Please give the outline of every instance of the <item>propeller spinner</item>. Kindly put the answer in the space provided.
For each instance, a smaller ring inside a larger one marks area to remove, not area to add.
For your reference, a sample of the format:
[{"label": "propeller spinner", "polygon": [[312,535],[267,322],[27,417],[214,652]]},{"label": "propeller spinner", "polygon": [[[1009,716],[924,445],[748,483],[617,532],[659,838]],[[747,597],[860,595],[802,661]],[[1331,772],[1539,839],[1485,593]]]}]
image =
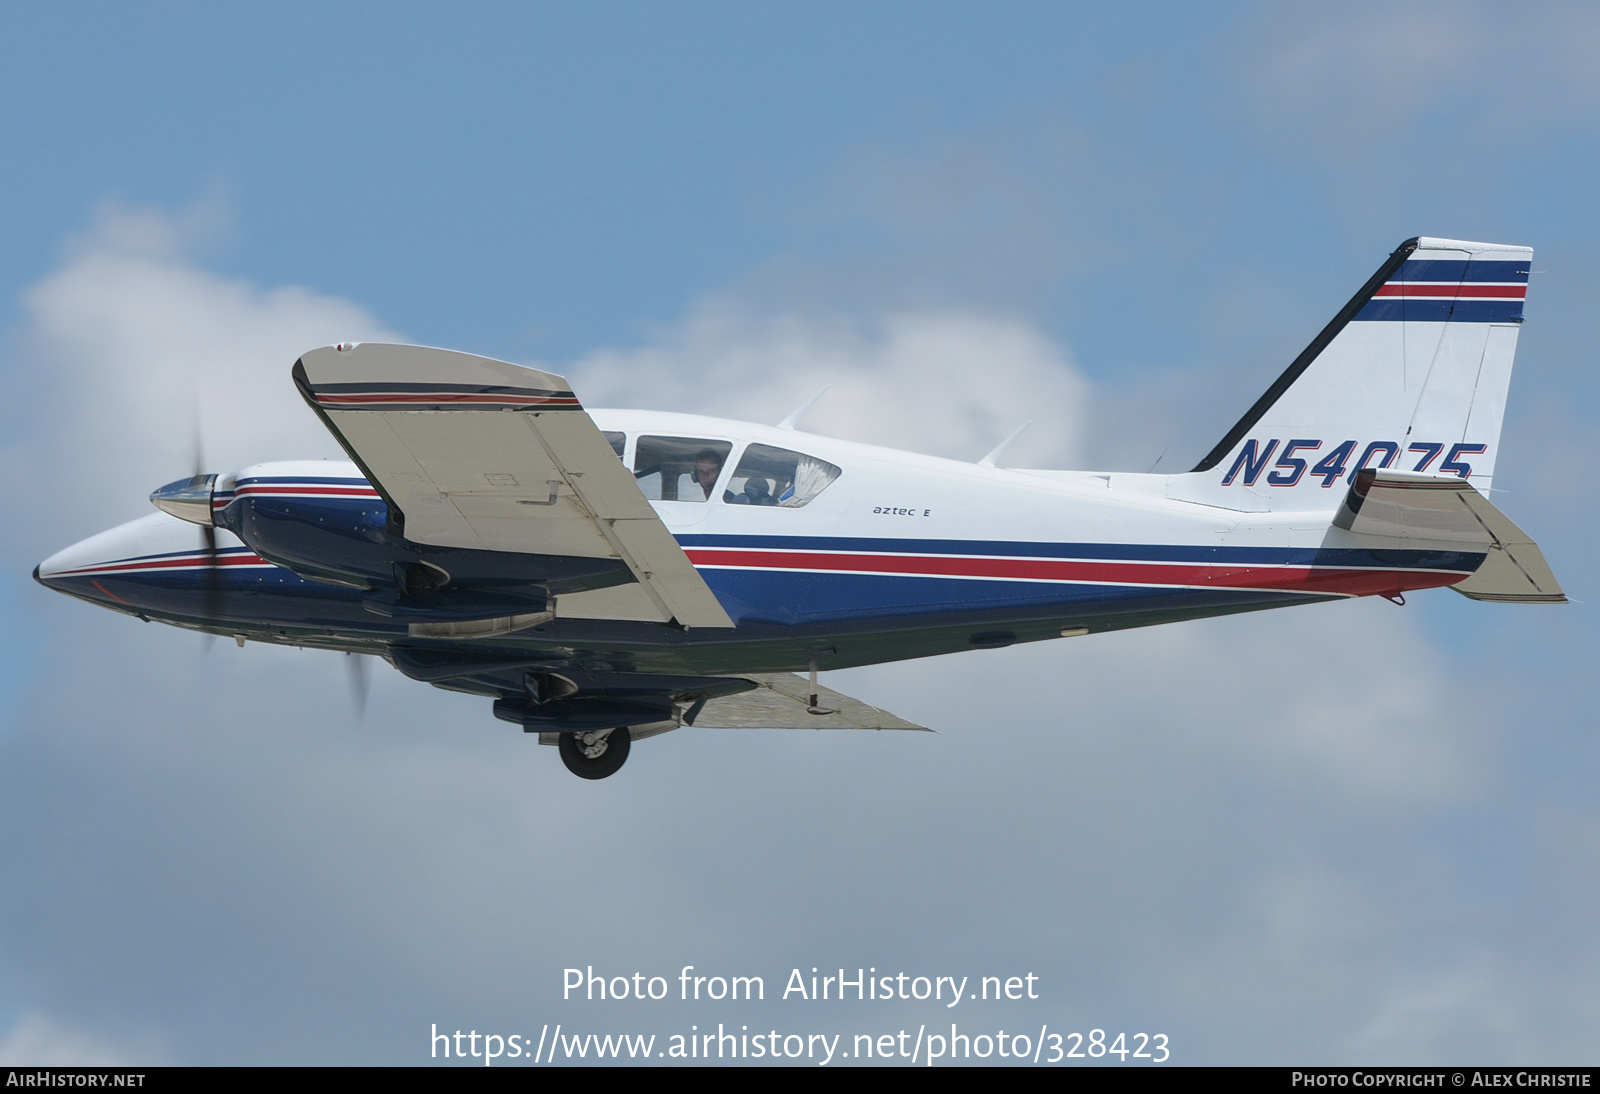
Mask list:
[{"label": "propeller spinner", "polygon": [[150,500],[156,507],[176,517],[207,528],[213,527],[212,510],[213,489],[217,478],[217,474],[197,474],[189,478],[175,481],[160,488],[151,493]]}]

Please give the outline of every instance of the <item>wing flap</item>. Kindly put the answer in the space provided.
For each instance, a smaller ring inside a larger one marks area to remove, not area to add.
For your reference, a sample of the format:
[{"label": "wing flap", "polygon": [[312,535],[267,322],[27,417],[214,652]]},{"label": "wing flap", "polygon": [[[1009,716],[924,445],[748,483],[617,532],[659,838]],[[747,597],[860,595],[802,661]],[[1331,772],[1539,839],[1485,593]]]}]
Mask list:
[{"label": "wing flap", "polygon": [[632,572],[650,604],[635,617],[698,627],[730,627],[734,625],[561,376],[469,354],[422,347],[368,343],[310,351],[296,365],[294,374],[304,396],[390,504],[392,521],[414,542],[458,548],[622,560]]}]

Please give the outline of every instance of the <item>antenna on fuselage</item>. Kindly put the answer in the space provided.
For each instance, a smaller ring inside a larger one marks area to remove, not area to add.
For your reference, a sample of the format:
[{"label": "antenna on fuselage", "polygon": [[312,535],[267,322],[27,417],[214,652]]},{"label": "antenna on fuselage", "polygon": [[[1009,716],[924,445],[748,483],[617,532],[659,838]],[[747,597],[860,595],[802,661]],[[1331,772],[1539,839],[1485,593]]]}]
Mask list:
[{"label": "antenna on fuselage", "polygon": [[1019,426],[986,455],[977,462],[978,466],[993,467],[997,466],[997,461],[1005,451],[1023,432],[1031,424],[1031,420],[1027,420]]},{"label": "antenna on fuselage", "polygon": [[809,399],[802,404],[777,424],[778,428],[794,430],[803,416],[815,405],[831,386],[831,384],[825,386]]}]

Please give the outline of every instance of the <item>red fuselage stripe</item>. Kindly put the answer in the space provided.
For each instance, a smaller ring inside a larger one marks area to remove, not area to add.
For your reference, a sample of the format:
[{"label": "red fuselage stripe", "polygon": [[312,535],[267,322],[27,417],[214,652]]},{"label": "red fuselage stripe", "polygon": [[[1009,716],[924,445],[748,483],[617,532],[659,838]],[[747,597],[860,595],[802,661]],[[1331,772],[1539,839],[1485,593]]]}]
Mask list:
[{"label": "red fuselage stripe", "polygon": [[1270,567],[1036,559],[830,554],[803,552],[755,552],[688,548],[686,553],[696,565],[725,567],[1061,582],[1292,590],[1359,595],[1453,584],[1466,576],[1459,572],[1292,566]]}]

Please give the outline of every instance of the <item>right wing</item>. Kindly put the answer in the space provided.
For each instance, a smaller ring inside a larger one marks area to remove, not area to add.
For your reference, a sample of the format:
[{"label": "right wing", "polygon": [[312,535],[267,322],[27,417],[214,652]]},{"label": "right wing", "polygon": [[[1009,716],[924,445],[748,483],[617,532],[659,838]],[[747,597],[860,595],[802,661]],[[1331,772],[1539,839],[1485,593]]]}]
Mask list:
[{"label": "right wing", "polygon": [[733,623],[561,376],[464,353],[414,346],[364,343],[312,350],[298,360],[292,373],[301,393],[389,505],[395,529],[414,542],[467,549],[621,559],[648,596],[656,622],[673,620],[690,627],[733,627]]}]

